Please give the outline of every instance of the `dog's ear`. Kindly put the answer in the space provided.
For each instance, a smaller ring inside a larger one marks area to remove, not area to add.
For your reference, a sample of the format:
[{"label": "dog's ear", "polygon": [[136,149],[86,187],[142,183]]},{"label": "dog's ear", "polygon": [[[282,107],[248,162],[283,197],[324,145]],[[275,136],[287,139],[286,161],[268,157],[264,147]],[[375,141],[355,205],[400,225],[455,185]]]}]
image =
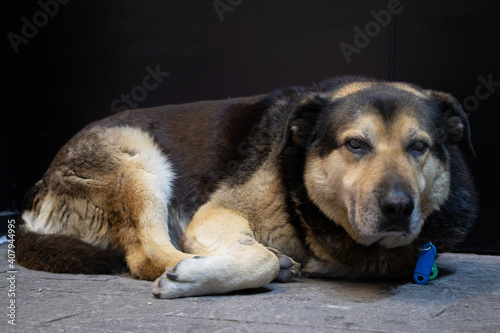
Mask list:
[{"label": "dog's ear", "polygon": [[323,109],[328,102],[320,96],[315,94],[307,97],[297,103],[291,111],[288,118],[282,138],[281,142],[275,153],[277,157],[289,146],[293,145],[294,146],[304,148],[308,146],[314,139],[316,134],[315,126],[322,109]]},{"label": "dog's ear", "polygon": [[468,118],[461,105],[454,97],[446,93],[435,91],[429,91],[431,97],[435,99],[440,107],[446,127],[446,136],[448,141],[452,144],[456,144],[462,142],[472,157],[475,157],[475,152],[471,140],[471,132]]}]

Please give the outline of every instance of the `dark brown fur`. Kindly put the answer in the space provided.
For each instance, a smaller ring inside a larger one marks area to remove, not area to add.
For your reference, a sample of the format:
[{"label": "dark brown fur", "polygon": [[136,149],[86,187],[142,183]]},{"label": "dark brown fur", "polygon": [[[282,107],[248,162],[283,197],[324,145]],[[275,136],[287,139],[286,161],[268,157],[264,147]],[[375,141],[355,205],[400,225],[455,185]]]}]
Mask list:
[{"label": "dark brown fur", "polygon": [[[61,149],[47,171],[28,196],[23,218],[27,220],[19,244],[19,262],[30,268],[54,272],[107,273],[119,270],[121,257],[136,278],[153,280],[169,267],[157,284],[159,298],[232,290],[193,285],[186,290],[178,290],[184,278],[214,279],[204,262],[220,265],[218,254],[235,253],[228,261],[241,262],[241,278],[232,289],[250,287],[276,276],[278,261],[271,260],[266,246],[280,257],[286,255],[304,263],[303,272],[315,276],[392,276],[410,273],[416,262],[415,239],[423,237],[431,239],[440,250],[450,250],[465,237],[475,217],[476,196],[462,151],[473,154],[468,121],[459,104],[448,94],[424,90],[412,85],[353,78],[328,80],[316,87],[284,89],[265,96],[195,103],[123,112],[87,126]],[[410,216],[389,216],[380,203],[395,188],[417,205]],[[297,263],[281,258],[282,277],[297,275]],[[348,147],[352,135],[366,147],[362,154]],[[353,169],[364,170],[359,174],[347,175]],[[370,217],[359,220],[360,211]],[[355,198],[352,208],[346,198]],[[349,177],[351,186],[345,184],[345,177]],[[419,190],[423,179],[427,187]],[[230,248],[235,240],[238,250]],[[253,251],[251,258],[242,258]]]}]

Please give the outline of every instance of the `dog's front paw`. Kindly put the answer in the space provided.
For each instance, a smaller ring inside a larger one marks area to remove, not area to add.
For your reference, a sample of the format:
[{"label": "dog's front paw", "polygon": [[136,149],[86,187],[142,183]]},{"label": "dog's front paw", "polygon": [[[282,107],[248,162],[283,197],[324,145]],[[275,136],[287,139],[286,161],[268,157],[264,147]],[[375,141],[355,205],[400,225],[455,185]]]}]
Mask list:
[{"label": "dog's front paw", "polygon": [[[245,245],[245,250],[237,251],[233,253],[187,258],[182,260],[174,267],[169,267],[163,275],[154,282],[153,295],[158,298],[170,298],[221,294],[237,290],[261,287],[270,282],[276,275],[284,281],[288,280],[299,272],[300,265],[287,257],[277,258],[260,245],[252,247]],[[278,273],[278,263],[286,273]]]},{"label": "dog's front paw", "polygon": [[301,278],[301,264],[295,261],[291,258],[282,254],[282,253],[273,248],[266,248],[278,257],[280,268],[280,270],[274,281],[279,282],[288,282],[295,278]]},{"label": "dog's front paw", "polygon": [[191,266],[192,267],[196,265],[197,256],[194,258],[188,258],[181,261],[174,267],[168,267],[164,273],[154,282],[153,291],[153,295],[158,298],[162,298],[167,299],[181,297],[192,296],[200,294],[201,281],[197,280],[196,272],[192,272]]}]

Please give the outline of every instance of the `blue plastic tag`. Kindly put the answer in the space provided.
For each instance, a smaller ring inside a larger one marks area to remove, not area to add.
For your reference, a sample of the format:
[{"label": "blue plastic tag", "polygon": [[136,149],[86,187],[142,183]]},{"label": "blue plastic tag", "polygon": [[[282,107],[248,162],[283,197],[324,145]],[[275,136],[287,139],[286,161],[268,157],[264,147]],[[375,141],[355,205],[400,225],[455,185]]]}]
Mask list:
[{"label": "blue plastic tag", "polygon": [[431,277],[431,272],[433,273],[431,278],[435,278],[437,275],[437,267],[435,267],[435,272],[432,272],[437,251],[434,245],[429,242],[421,247],[413,278],[416,283],[420,285],[424,285],[428,283],[428,282]]}]

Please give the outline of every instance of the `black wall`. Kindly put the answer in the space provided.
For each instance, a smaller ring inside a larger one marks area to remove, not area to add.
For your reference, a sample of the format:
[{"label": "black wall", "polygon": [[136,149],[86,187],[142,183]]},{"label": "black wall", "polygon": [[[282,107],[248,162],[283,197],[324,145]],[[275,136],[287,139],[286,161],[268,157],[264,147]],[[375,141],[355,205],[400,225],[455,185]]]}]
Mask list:
[{"label": "black wall", "polygon": [[[500,252],[500,225],[496,215],[500,197],[499,167],[497,146],[500,121],[500,51],[500,3],[495,0],[451,0],[441,1],[419,0],[363,1],[233,0],[199,1],[132,1],[128,0],[88,1],[49,0],[33,1],[3,1],[1,5],[2,105],[0,124],[0,212],[11,212],[20,208],[22,195],[42,174],[61,145],[87,123],[107,116],[127,105],[120,101],[122,94],[134,94],[129,103],[141,107],[258,94],[289,85],[309,85],[328,77],[344,74],[360,74],[385,79],[413,82],[424,87],[451,92],[466,105],[470,118],[477,157],[471,164],[481,197],[481,210],[477,227],[462,249],[467,251]],[[163,72],[156,83],[149,80],[146,90],[143,81],[148,69]]]}]

